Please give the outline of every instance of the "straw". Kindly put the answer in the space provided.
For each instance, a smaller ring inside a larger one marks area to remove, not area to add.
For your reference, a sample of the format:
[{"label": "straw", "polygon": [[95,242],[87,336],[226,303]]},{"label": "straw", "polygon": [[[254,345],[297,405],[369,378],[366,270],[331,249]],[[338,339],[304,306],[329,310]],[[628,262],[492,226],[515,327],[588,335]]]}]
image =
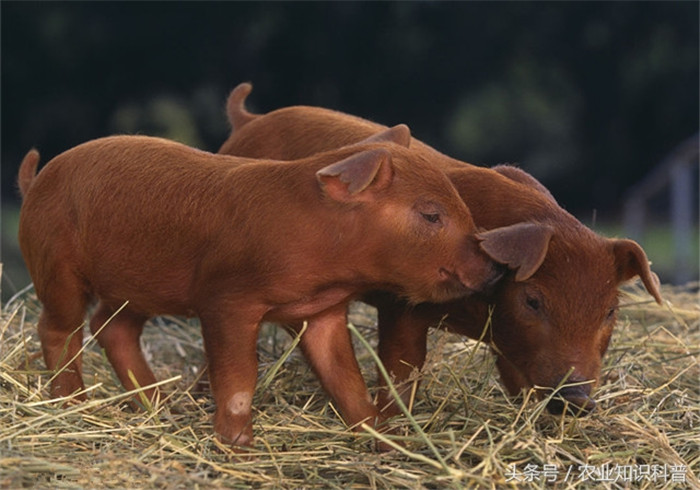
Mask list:
[{"label": "straw", "polygon": [[[508,488],[615,489],[700,488],[700,311],[697,282],[680,287],[663,286],[664,307],[652,304],[639,284],[625,289],[613,340],[603,362],[601,384],[595,389],[596,411],[584,418],[548,414],[545,400],[537,400],[533,390],[517,400],[510,398],[500,383],[491,352],[486,345],[436,329],[429,334],[429,354],[410,405],[394,421],[397,433],[383,434],[366,425],[359,433],[347,428],[296,347],[298,338],[273,325],[263,325],[258,345],[260,378],[253,402],[254,449],[243,458],[233,453],[215,439],[212,424],[214,405],[208,389],[201,389],[205,359],[198,321],[165,317],[148,323],[141,343],[157,378],[160,396],[147,411],[133,411],[127,402],[148,386],[125,392],[98,346],[87,340],[82,353],[87,402],[71,404],[48,398],[51,375],[43,363],[36,328],[40,306],[32,290],[27,289],[3,306],[0,327],[0,488],[339,488]],[[359,303],[351,308],[350,320],[356,356],[373,395],[380,375],[392,392],[396,390],[375,354],[377,338],[375,310]],[[396,450],[379,454],[372,449],[377,438]]]}]

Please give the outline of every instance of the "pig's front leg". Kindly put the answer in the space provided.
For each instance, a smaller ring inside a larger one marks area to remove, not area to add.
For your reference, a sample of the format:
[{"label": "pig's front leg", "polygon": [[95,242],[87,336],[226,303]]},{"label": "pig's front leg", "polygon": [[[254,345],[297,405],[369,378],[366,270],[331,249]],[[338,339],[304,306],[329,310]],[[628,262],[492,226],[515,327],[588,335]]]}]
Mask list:
[{"label": "pig's front leg", "polygon": [[343,303],[325,311],[311,319],[300,341],[300,346],[322,385],[336,404],[347,424],[360,431],[359,425],[364,422],[372,426],[376,426],[381,415],[372,401],[363,378],[353,350],[350,333],[347,327],[347,303]]},{"label": "pig's front leg", "polygon": [[248,447],[253,445],[252,417],[251,413],[253,396],[256,384],[258,363],[256,350],[260,321],[263,315],[259,312],[247,312],[243,309],[227,309],[219,306],[211,309],[205,314],[200,315],[209,371],[211,389],[216,405],[214,420],[214,430],[221,441],[232,446]]},{"label": "pig's front leg", "polygon": [[[407,382],[414,369],[421,369],[425,361],[426,355],[427,334],[430,322],[399,302],[389,302],[377,303],[379,337],[378,354],[387,372],[391,376],[404,404],[408,405],[410,399],[412,383]],[[385,380],[381,374],[378,376],[380,388],[377,405],[386,419],[402,413],[386,385]]]}]

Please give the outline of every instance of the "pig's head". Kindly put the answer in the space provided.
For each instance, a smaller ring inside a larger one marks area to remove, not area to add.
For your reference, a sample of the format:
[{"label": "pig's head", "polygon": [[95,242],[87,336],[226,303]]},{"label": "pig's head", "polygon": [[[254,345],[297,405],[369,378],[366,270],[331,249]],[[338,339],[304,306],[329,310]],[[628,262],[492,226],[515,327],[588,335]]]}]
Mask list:
[{"label": "pig's head", "polygon": [[596,406],[591,394],[600,377],[601,361],[607,349],[616,318],[619,304],[618,287],[624,282],[636,276],[640,277],[649,293],[660,303],[657,278],[650,270],[646,255],[638,244],[630,240],[604,239],[581,225],[564,227],[545,223],[523,223],[480,234],[482,248],[492,257],[513,269],[498,285],[490,333],[492,347],[497,356],[497,364],[504,384],[512,396],[534,386],[541,399],[557,391],[547,406],[551,413],[562,413],[566,408],[571,413],[586,414]]},{"label": "pig's head", "polygon": [[326,198],[354,210],[358,219],[354,221],[358,231],[357,253],[363,263],[369,262],[370,281],[384,284],[412,303],[427,301],[442,302],[490,288],[503,274],[505,268],[491,259],[481,248],[475,234],[475,226],[470,212],[452,184],[440,169],[421,155],[408,149],[411,134],[406,126],[401,125],[380,133],[356,145],[358,152],[317,172],[317,177]]}]

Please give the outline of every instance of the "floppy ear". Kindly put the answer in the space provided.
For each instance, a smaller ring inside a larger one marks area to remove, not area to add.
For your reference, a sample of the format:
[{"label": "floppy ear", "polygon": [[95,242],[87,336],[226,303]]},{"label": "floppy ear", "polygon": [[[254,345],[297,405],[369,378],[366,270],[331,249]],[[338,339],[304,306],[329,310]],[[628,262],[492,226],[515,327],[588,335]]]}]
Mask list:
[{"label": "floppy ear", "polygon": [[316,172],[316,177],[324,192],[333,199],[340,201],[362,200],[361,193],[369,189],[376,191],[382,190],[390,185],[393,179],[393,171],[392,158],[389,151],[381,149],[360,152],[324,168]]},{"label": "floppy ear", "polygon": [[517,269],[515,281],[524,281],[533,275],[539,268],[546,256],[550,240],[554,232],[554,228],[545,224],[523,222],[513,225],[502,227],[477,234],[481,249],[495,261],[506,265],[511,269]]},{"label": "floppy ear", "polygon": [[409,127],[404,124],[399,124],[367,138],[357,144],[385,142],[392,142],[405,147],[408,148],[411,140],[411,135]]},{"label": "floppy ear", "polygon": [[540,192],[554,203],[556,203],[556,200],[549,190],[533,176],[519,168],[508,164],[503,164],[492,167],[493,170],[510,179],[526,185]]},{"label": "floppy ear", "polygon": [[636,276],[640,277],[646,289],[655,299],[658,304],[662,304],[662,299],[659,290],[660,282],[658,276],[650,270],[649,262],[645,253],[641,247],[634,241],[626,239],[619,239],[617,240],[612,240],[613,253],[615,257],[618,273],[619,281],[623,282]]}]

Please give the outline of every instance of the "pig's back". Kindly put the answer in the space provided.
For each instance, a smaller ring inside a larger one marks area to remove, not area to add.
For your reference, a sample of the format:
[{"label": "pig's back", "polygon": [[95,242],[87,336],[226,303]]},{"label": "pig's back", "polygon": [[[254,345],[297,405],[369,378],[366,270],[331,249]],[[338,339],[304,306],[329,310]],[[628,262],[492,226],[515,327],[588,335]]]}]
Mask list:
[{"label": "pig's back", "polygon": [[207,247],[221,231],[221,213],[220,198],[224,193],[233,194],[237,189],[226,188],[223,176],[227,171],[217,157],[165,140],[143,137],[112,137],[92,141],[69,150],[56,157],[38,174],[27,195],[22,210],[20,238],[32,262],[46,268],[60,261],[69,263],[96,294],[104,299],[142,298],[144,305],[133,305],[138,310],[158,309],[157,301],[148,298],[148,291],[161,291],[159,301],[167,303],[167,310],[184,313],[198,263],[206,253]]}]

